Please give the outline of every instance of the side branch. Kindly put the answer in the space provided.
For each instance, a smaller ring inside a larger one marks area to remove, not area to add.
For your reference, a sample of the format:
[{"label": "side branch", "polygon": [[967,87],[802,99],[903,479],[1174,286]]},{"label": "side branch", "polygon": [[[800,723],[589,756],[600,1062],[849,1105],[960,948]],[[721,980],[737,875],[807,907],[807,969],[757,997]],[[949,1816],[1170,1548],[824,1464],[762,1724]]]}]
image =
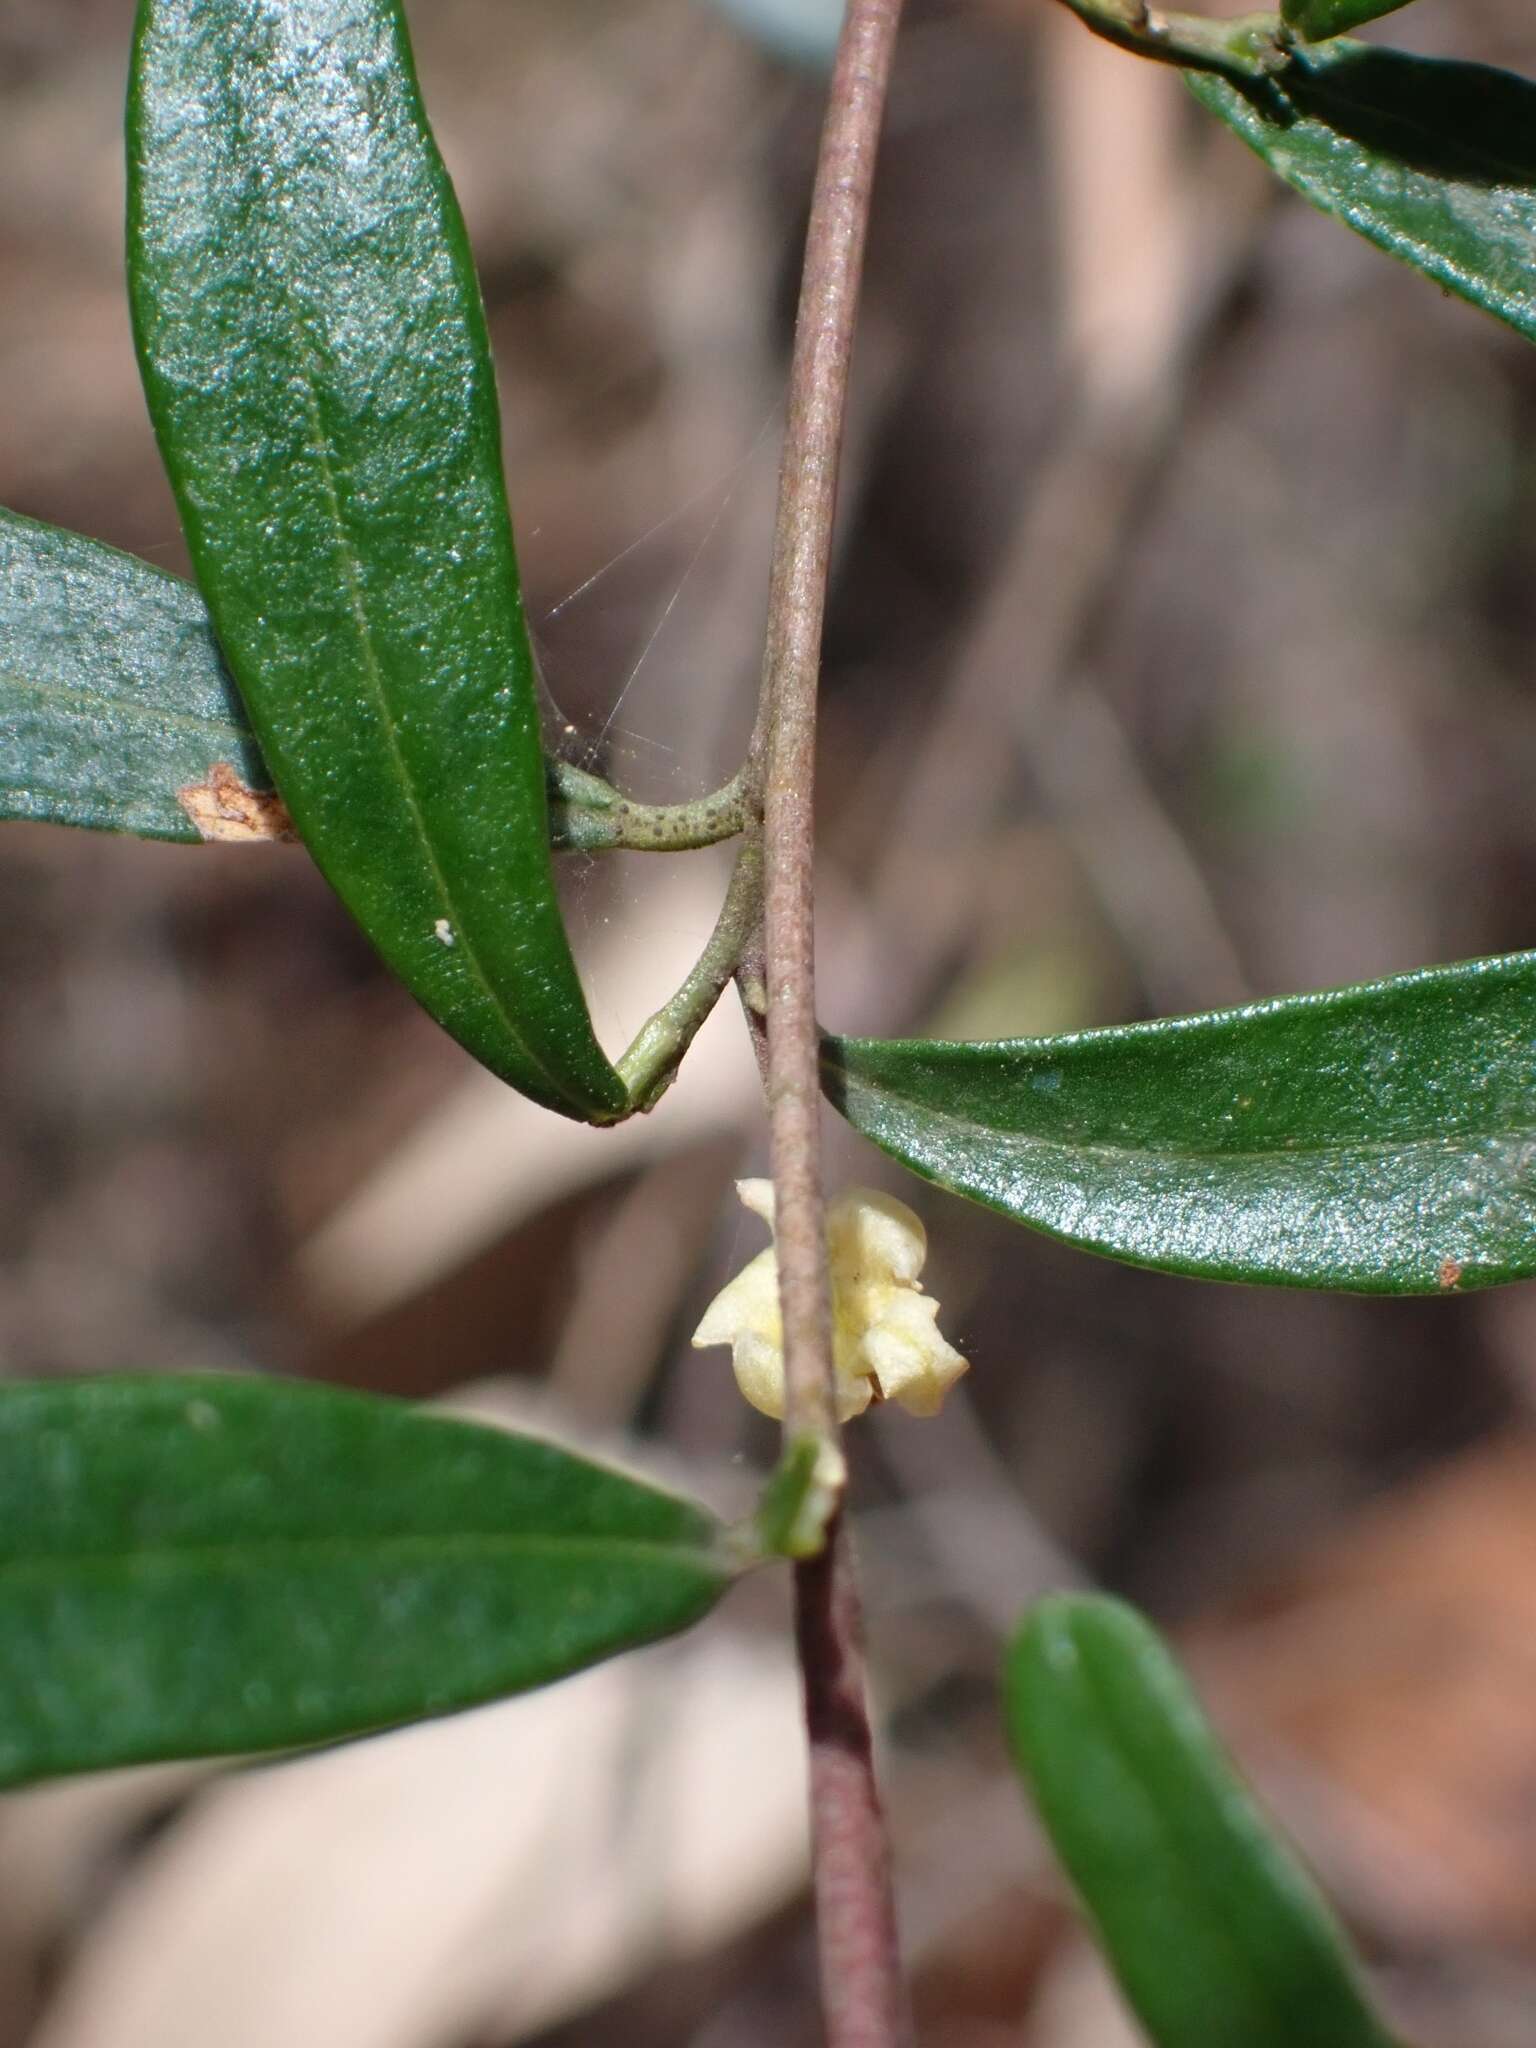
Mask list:
[{"label": "side branch", "polygon": [[762,858],[760,836],[755,829],[747,833],[738,852],[727,894],[713,931],[698,961],[674,995],[646,1022],[616,1066],[626,1085],[631,1110],[646,1111],[653,1107],[672,1080],[680,1061],[739,967],[743,952],[760,924],[762,912]]}]

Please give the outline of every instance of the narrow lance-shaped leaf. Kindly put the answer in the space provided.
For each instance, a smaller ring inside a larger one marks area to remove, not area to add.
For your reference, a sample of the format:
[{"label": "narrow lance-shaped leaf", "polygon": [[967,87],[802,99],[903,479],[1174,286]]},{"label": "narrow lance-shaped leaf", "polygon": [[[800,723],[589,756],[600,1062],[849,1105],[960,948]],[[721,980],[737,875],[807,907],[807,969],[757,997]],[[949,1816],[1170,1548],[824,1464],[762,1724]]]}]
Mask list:
[{"label": "narrow lance-shaped leaf", "polygon": [[174,840],[273,836],[286,822],[270,776],[217,646],[206,608],[193,586],[107,546],[0,509],[0,816],[90,827]]},{"label": "narrow lance-shaped leaf", "polygon": [[1208,1726],[1183,1676],[1151,1628],[1123,1604],[1100,1597],[1058,1595],[1036,1607],[1009,1647],[1005,1676],[1008,1731],[1015,1757],[1058,1855],[1084,1903],[1126,1997],[1157,2048],[1209,2048],[1218,2043],[1254,2048],[1392,2048],[1392,2038],[1368,2005],[1340,1931],[1308,1876],[1266,1825]]},{"label": "narrow lance-shaped leaf", "polygon": [[[182,841],[266,842],[296,836],[221,655],[206,607],[192,584],[101,543],[0,507],[0,819],[44,822]],[[602,829],[624,800],[604,780],[557,758],[546,761],[552,849],[594,851],[614,843],[616,834]]]},{"label": "narrow lance-shaped leaf", "polygon": [[1048,1038],[982,1043],[829,1039],[824,1050],[824,1084],[832,1101],[861,1132],[928,1179],[1068,1241],[1142,1265],[1213,1278],[1404,1294],[1482,1287],[1536,1273],[1536,953],[1430,969],[1373,984],[1190,1017]]},{"label": "narrow lance-shaped leaf", "polygon": [[1268,82],[1239,82],[1210,73],[1185,73],[1189,88],[1282,178],[1313,204],[1462,297],[1536,340],[1536,85],[1508,73],[1475,64],[1430,60],[1346,40],[1296,52],[1286,69]]},{"label": "narrow lance-shaped leaf", "polygon": [[1282,0],[1281,15],[1286,26],[1296,34],[1313,41],[1329,39],[1402,8],[1409,0]]},{"label": "narrow lance-shaped leaf", "polygon": [[450,1711],[540,1684],[695,1621],[725,1588],[732,1570],[720,1526],[702,1507],[533,1439],[314,1384],[234,1377],[105,1379],[0,1388],[0,1785],[153,1759],[260,1751],[312,1743]]},{"label": "narrow lance-shaped leaf", "polygon": [[624,1089],[593,1034],[554,895],[533,671],[502,480],[498,410],[485,323],[460,215],[424,117],[398,0],[141,0],[129,110],[129,284],[146,392],[204,598],[276,783],[316,860],[386,959],[430,1011],[493,1071],[547,1106],[598,1121],[623,1111]]}]

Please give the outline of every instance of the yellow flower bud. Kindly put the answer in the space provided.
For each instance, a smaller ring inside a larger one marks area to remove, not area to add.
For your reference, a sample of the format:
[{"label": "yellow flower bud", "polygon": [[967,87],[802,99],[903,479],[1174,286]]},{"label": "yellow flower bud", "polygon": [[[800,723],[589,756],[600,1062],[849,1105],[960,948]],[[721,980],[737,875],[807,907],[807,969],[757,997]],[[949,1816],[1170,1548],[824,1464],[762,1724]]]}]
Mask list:
[{"label": "yellow flower bud", "polygon": [[[877,1191],[857,1188],[844,1193],[827,1211],[827,1240],[832,1299],[835,1390],[839,1421],[860,1413],[874,1399],[893,1399],[916,1415],[933,1415],[968,1362],[941,1337],[936,1326],[938,1304],[923,1293],[919,1277],[927,1250],[922,1222],[905,1204]],[[692,1339],[696,1347],[730,1344],[738,1384],[747,1401],[767,1415],[783,1418],[785,1378],[776,1253],[772,1248],[759,1253],[710,1305]],[[741,1202],[773,1227],[773,1190],[766,1179],[738,1182]]]}]

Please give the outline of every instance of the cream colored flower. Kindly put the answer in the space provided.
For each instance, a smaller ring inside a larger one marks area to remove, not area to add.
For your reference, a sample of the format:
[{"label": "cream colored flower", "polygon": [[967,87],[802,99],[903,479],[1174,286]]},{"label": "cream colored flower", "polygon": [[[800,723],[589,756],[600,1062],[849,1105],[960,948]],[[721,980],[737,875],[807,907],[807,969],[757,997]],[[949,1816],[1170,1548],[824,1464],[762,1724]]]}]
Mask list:
[{"label": "cream colored flower", "polygon": [[[830,1206],[826,1221],[832,1295],[834,1368],[839,1421],[857,1415],[875,1398],[892,1399],[916,1415],[936,1414],[949,1387],[965,1371],[967,1361],[943,1339],[936,1328],[937,1302],[923,1294],[919,1277],[926,1253],[926,1236],[920,1219],[900,1201],[870,1189],[851,1189]],[[776,1254],[771,1247],[756,1256],[710,1305],[692,1339],[696,1347],[730,1344],[739,1387],[750,1404],[776,1419],[784,1413],[785,1379]],[[764,1179],[737,1183],[741,1202],[773,1227],[773,1186]]]}]

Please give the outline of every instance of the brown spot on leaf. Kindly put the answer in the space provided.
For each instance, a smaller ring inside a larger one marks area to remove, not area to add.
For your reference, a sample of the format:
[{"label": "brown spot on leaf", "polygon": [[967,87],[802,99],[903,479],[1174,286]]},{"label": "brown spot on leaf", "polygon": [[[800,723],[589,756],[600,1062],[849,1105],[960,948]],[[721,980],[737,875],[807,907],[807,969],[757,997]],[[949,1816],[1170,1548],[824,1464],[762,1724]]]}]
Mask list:
[{"label": "brown spot on leaf", "polygon": [[1447,1290],[1454,1289],[1461,1280],[1464,1269],[1461,1262],[1452,1257],[1448,1256],[1441,1260],[1437,1268],[1437,1282],[1441,1288]]},{"label": "brown spot on leaf", "polygon": [[212,766],[206,783],[188,785],[177,790],[178,801],[204,841],[243,842],[292,840],[297,837],[287,808],[275,792],[255,791],[246,785],[231,765],[221,762]]}]

